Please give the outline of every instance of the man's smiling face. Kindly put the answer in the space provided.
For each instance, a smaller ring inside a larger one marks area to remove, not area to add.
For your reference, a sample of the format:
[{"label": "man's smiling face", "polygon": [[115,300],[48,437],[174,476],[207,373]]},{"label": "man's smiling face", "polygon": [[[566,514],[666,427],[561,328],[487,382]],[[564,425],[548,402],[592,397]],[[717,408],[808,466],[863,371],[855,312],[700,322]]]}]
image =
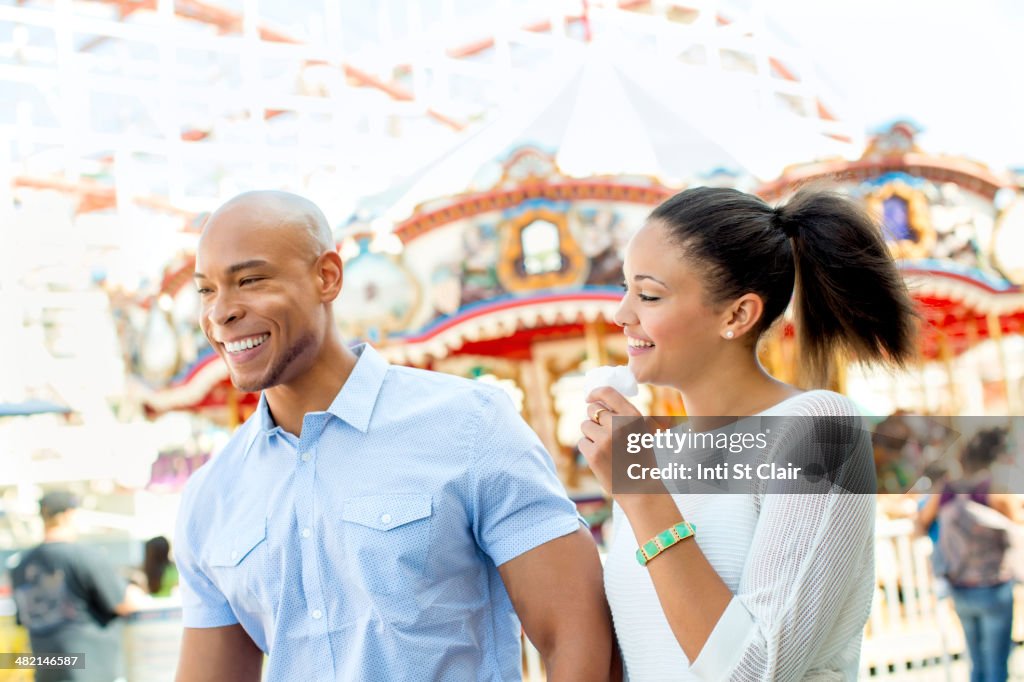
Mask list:
[{"label": "man's smiling face", "polygon": [[291,217],[277,202],[256,196],[231,201],[210,217],[199,243],[195,280],[201,299],[200,325],[209,342],[225,361],[234,385],[244,391],[257,391],[294,381],[312,367],[322,345],[330,319],[317,287],[317,244],[304,223],[288,224]]}]

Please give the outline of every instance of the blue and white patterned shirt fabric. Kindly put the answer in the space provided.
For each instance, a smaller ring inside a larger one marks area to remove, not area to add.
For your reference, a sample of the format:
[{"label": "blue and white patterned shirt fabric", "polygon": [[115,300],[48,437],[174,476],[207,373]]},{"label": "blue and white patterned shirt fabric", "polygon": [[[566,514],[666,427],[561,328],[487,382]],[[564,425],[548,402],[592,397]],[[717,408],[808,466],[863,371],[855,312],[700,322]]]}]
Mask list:
[{"label": "blue and white patterned shirt fabric", "polygon": [[548,541],[574,532],[581,523],[557,476],[551,458],[501,389],[461,378],[388,364],[371,346],[355,347],[359,360],[328,411],[305,414],[300,439],[274,425],[265,398],[223,451],[193,475],[186,487],[177,524],[175,554],[180,574],[185,628],[210,628],[240,623],[257,646],[269,655],[267,677],[273,681],[380,680],[521,680],[520,624],[496,567]]}]

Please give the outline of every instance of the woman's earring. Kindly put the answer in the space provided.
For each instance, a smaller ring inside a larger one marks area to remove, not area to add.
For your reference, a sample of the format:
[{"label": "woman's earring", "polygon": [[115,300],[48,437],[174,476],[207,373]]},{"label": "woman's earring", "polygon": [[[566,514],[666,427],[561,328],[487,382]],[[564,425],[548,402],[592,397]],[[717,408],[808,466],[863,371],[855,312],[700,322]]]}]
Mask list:
[{"label": "woman's earring", "polygon": [[732,339],[734,336],[734,331],[730,329],[726,331],[725,336],[728,339]]}]

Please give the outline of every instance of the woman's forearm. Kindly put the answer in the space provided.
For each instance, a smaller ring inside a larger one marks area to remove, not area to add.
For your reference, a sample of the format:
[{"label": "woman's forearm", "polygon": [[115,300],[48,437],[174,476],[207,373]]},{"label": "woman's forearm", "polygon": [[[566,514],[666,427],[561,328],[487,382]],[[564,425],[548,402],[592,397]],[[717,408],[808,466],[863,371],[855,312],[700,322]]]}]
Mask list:
[{"label": "woman's forearm", "polygon": [[[666,618],[676,639],[691,663],[697,658],[733,596],[729,589],[712,567],[693,539],[687,539],[668,549],[648,563],[647,567]],[[682,516],[672,497],[666,494],[622,495],[616,499],[627,515],[639,545],[683,520]]]}]

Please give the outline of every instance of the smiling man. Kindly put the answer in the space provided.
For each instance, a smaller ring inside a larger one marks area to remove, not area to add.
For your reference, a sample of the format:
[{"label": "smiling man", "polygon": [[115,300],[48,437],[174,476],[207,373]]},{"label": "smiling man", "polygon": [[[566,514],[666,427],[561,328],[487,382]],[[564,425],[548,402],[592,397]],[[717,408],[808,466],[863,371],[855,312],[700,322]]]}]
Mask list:
[{"label": "smiling man", "polygon": [[367,344],[348,349],[337,332],[331,307],[342,287],[343,269],[326,220],[315,204],[282,192],[253,192],[234,198],[209,217],[199,244],[195,278],[202,301],[200,325],[240,390],[263,391],[257,409],[218,456],[192,476],[183,497],[175,543],[186,622],[177,679],[184,682],[260,679],[264,652],[271,680],[520,680],[520,623],[546,662],[549,680],[604,680],[612,667],[611,626],[596,548],[559,483],[548,455],[500,389],[446,375],[390,365]]}]

